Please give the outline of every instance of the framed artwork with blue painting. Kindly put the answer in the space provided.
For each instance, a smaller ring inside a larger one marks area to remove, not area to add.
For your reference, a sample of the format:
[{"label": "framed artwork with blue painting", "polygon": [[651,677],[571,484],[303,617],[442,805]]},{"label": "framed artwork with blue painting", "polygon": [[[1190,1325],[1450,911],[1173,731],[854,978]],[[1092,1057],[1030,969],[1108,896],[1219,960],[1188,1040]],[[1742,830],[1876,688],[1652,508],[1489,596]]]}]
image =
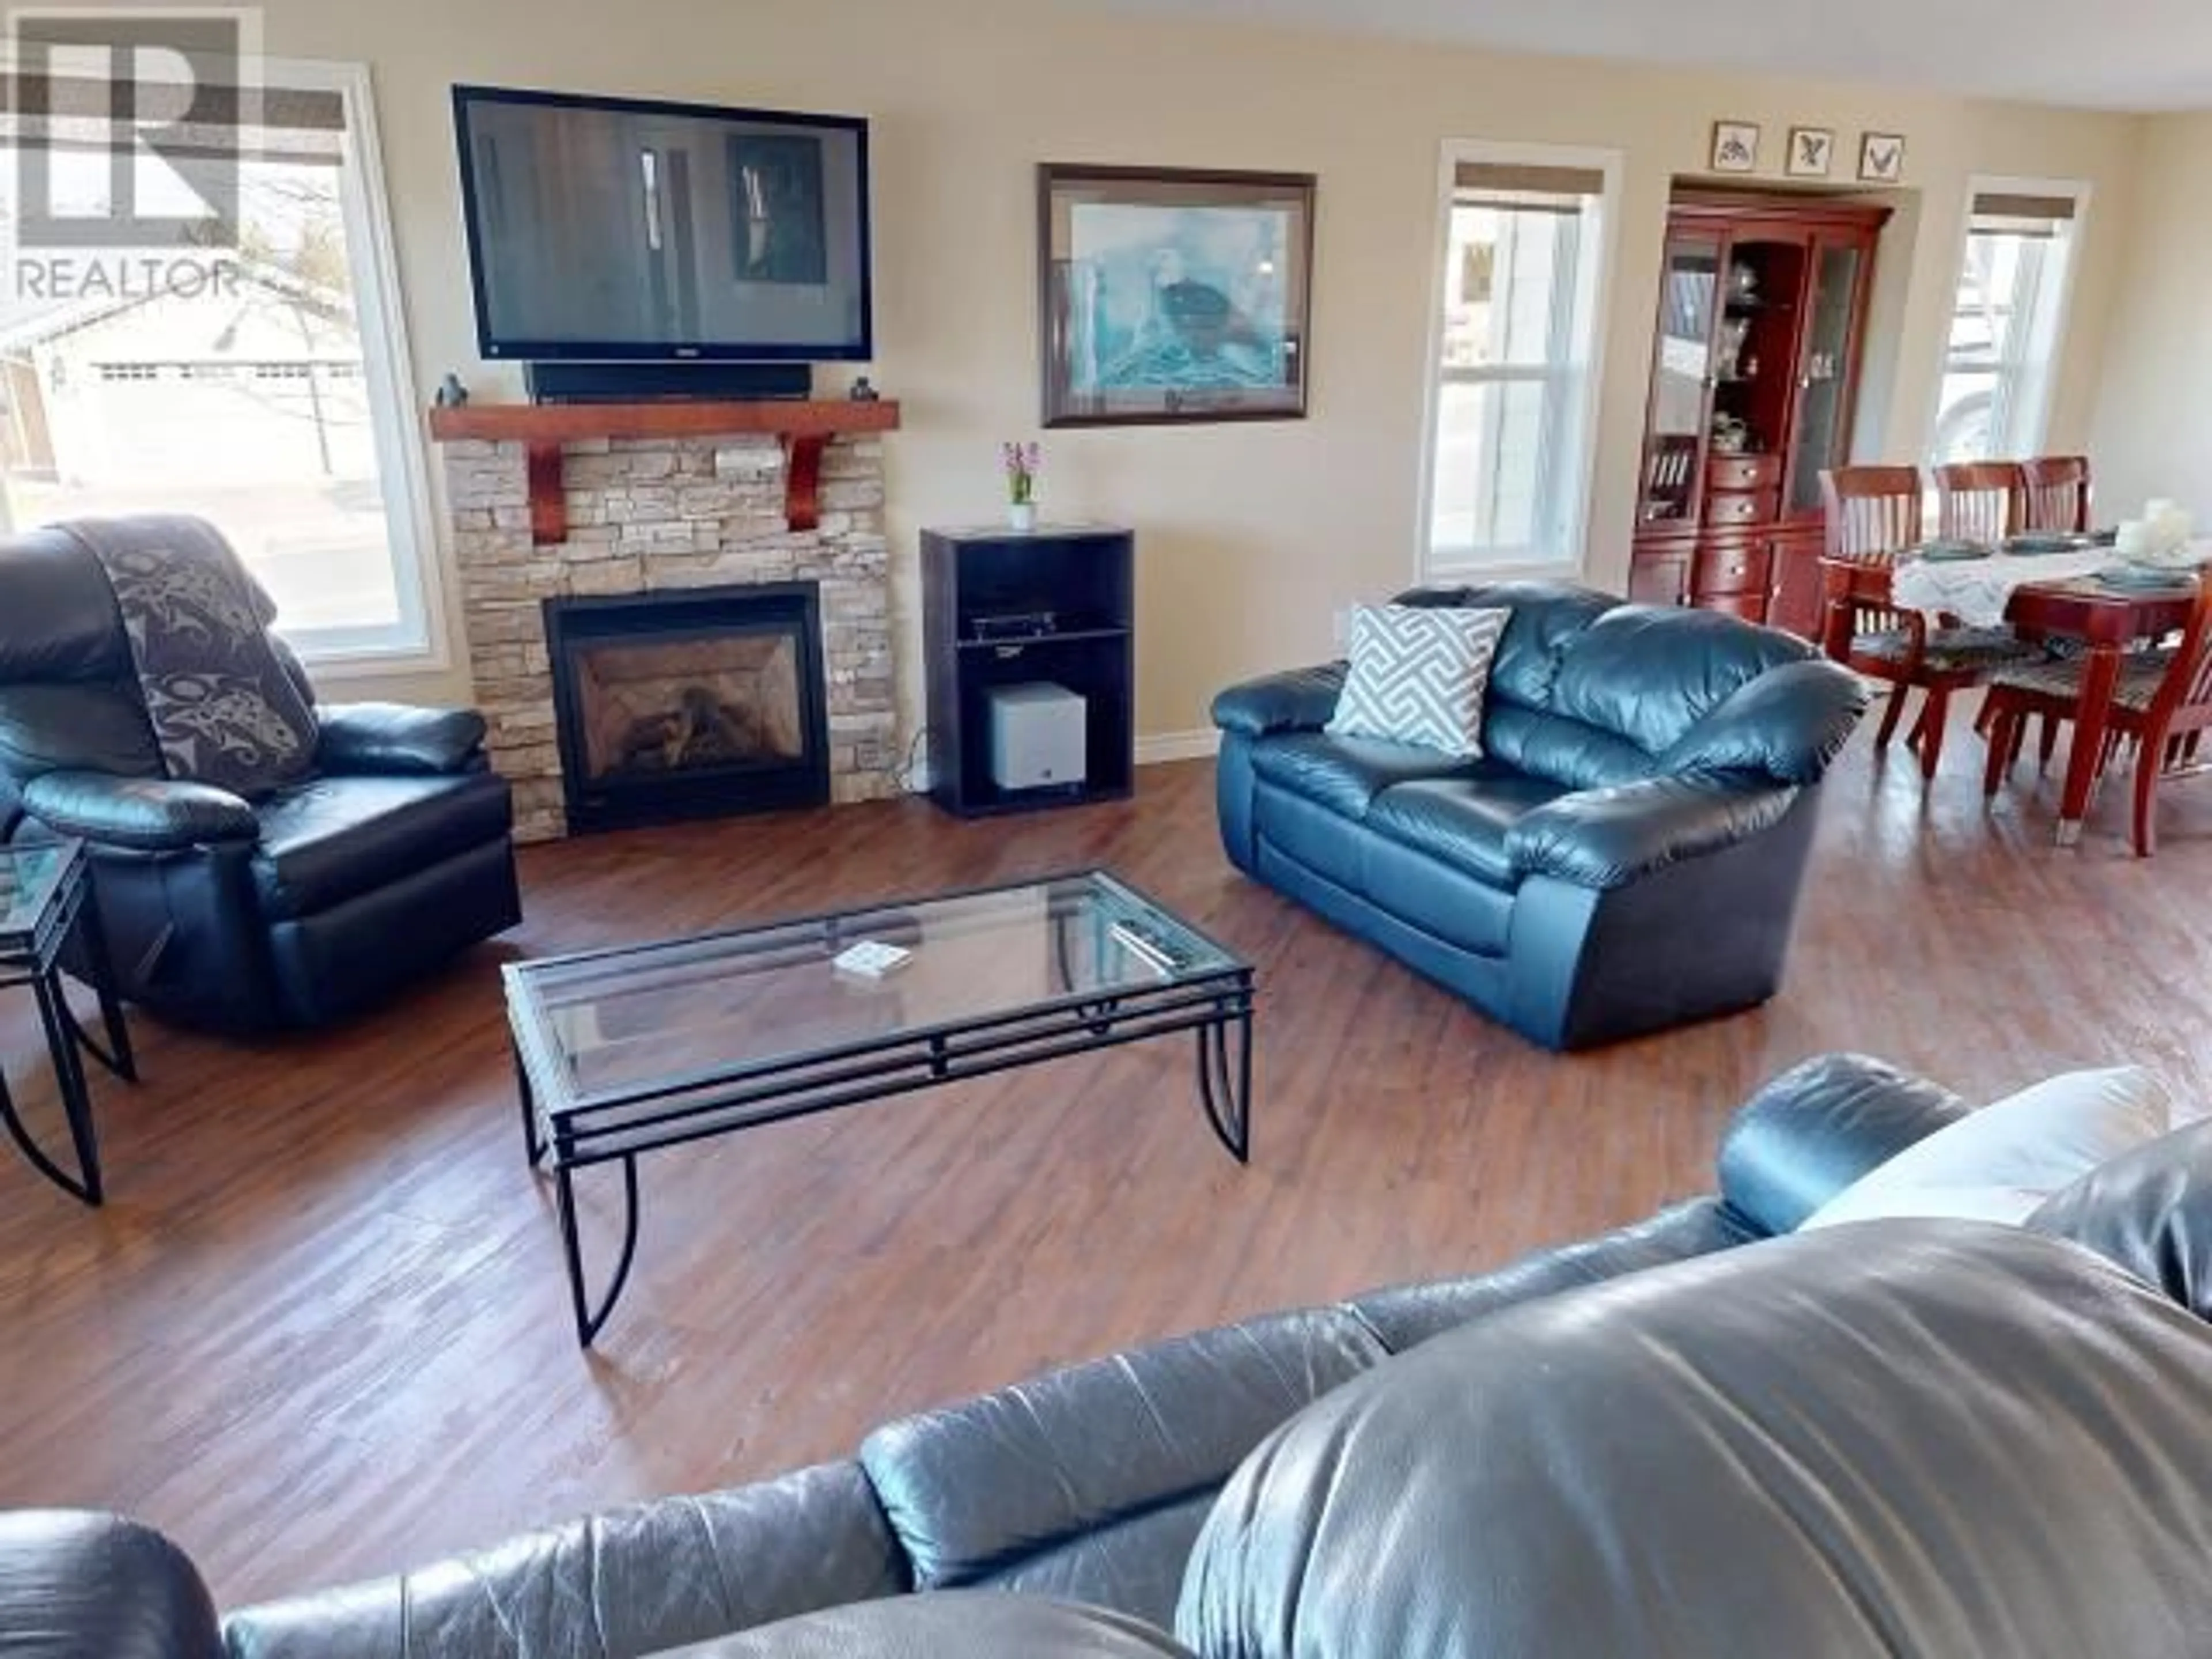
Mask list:
[{"label": "framed artwork with blue painting", "polygon": [[1316,179],[1312,175],[1048,165],[1040,168],[1040,276],[1044,424],[1049,427],[1302,418],[1306,414]]}]

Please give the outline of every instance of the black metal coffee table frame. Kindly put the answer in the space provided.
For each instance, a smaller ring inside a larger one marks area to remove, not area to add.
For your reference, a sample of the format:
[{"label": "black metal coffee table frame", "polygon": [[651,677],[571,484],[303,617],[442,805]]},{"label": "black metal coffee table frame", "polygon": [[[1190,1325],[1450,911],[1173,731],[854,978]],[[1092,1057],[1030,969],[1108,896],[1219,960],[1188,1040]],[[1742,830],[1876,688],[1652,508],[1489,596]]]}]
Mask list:
[{"label": "black metal coffee table frame", "polygon": [[[1054,998],[1023,1007],[667,1080],[541,1114],[534,1074],[557,1076],[558,1057],[545,1049],[538,1023],[510,1018],[527,1153],[532,1168],[549,1167],[554,1179],[562,1240],[580,1346],[591,1346],[624,1290],[636,1254],[641,1206],[636,1159],[644,1153],[1029,1066],[1186,1032],[1195,1032],[1200,1100],[1214,1133],[1239,1164],[1249,1163],[1253,969],[1179,918],[1176,924],[1220,954],[1227,964],[1159,984]],[[577,1171],[613,1162],[622,1165],[622,1243],[605,1291],[594,1300],[587,1289],[573,1183]],[[820,928],[816,952],[838,942],[840,926],[855,915],[879,915],[894,905],[782,920],[763,927],[759,951],[793,955],[793,930]],[[660,950],[672,940],[511,965],[507,975]],[[952,900],[1001,890],[930,895],[929,900]],[[723,936],[740,949],[747,928]]]},{"label": "black metal coffee table frame", "polygon": [[[118,997],[87,854],[80,842],[63,846],[69,860],[52,901],[27,929],[0,934],[0,990],[30,986],[33,990],[78,1166],[76,1176],[64,1170],[31,1136],[0,1076],[0,1124],[39,1173],[88,1206],[103,1203],[104,1186],[83,1054],[90,1054],[118,1079],[135,1083],[138,1077],[125,1014]],[[71,936],[81,928],[84,957],[99,1002],[107,1043],[104,1048],[86,1032],[69,1005],[63,984],[60,957]],[[46,850],[41,848],[17,848],[15,853]]]}]

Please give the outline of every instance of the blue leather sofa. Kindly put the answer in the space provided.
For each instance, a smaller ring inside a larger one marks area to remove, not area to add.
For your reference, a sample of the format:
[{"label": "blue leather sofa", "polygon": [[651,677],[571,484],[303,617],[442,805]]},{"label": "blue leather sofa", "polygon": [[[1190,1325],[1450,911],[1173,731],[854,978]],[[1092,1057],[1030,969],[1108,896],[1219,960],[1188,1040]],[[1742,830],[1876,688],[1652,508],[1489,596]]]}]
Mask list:
[{"label": "blue leather sofa", "polygon": [[[634,1506],[369,1585],[319,1592],[231,1614],[224,1633],[234,1659],[631,1659],[825,1608],[921,1589],[981,1589],[1068,1598],[1170,1624],[1188,1553],[1224,1480],[1267,1434],[1323,1394],[1440,1334],[1527,1301],[1790,1232],[1829,1196],[1966,1109],[1951,1091],[1867,1058],[1836,1055],[1805,1064],[1767,1085],[1735,1114],[1717,1155],[1718,1190],[1612,1233],[1529,1258],[1495,1273],[1393,1287],[1332,1306],[1279,1312],[1054,1372],[878,1428],[852,1458],[730,1491]],[[23,1576],[9,1568],[0,1528],[0,1586]],[[8,1652],[9,1609],[0,1604],[0,1652]],[[214,1642],[162,1650],[212,1656]],[[143,1540],[116,1553],[162,1556]]]},{"label": "blue leather sofa", "polygon": [[1859,679],[1794,638],[1710,611],[1638,606],[1568,584],[1511,583],[1485,587],[1416,590],[1397,604],[1510,608],[1484,706],[1483,759],[1470,763],[1430,750],[1327,733],[1346,671],[1342,663],[1278,674],[1222,692],[1212,711],[1223,735],[1217,774],[1220,832],[1236,866],[1370,942],[1538,1043],[1556,1050],[1588,1047],[1758,1005],[1778,990],[1814,829],[1821,778],[1865,710]]},{"label": "blue leather sofa", "polygon": [[[1735,1114],[1718,1152],[1718,1190],[1633,1225],[1485,1274],[1400,1287],[1173,1340],[1038,1377],[879,1428],[854,1457],[745,1487],[620,1509],[385,1580],[218,1615],[185,1554],[158,1534],[108,1516],[0,1512],[0,1652],[63,1659],[631,1659],[711,1642],[717,1658],[1108,1659],[1194,1650],[1206,1659],[1296,1653],[1655,1654],[2165,1655],[2202,1650],[2175,1633],[2212,1628],[2212,1465],[2195,1451],[2212,1432],[2212,1124],[2197,1124],[2110,1164],[2047,1201],[2023,1232],[1974,1223],[1878,1223],[1785,1239],[1828,1197],[1967,1109],[1949,1091],[1863,1056],[1813,1060],[1770,1083]],[[1347,1412],[1402,1437],[1408,1419],[1451,1425],[1362,1461],[1363,1437],[1326,1431]],[[1237,1627],[1279,1603],[1282,1569],[1294,1569],[1296,1603],[1255,1639]],[[1254,1490],[1297,1475],[1295,1500],[1255,1505]],[[1340,1451],[1348,1461],[1310,1480],[1297,1466]],[[1506,1419],[1481,1432],[1460,1420],[1474,1406]]]}]

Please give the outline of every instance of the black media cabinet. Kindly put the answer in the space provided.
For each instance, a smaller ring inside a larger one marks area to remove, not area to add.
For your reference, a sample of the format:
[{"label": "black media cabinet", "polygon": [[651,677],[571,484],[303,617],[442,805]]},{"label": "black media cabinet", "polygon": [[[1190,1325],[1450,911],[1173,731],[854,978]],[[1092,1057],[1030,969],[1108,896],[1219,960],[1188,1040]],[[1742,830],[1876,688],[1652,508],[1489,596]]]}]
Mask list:
[{"label": "black media cabinet", "polygon": [[[1125,528],[1067,525],[1024,532],[988,528],[925,531],[922,540],[928,740],[934,800],[950,812],[970,817],[1123,798],[1132,791],[1134,761],[1133,659],[1133,534]],[[1085,698],[1087,708],[1087,775],[1081,787],[1002,791],[992,779],[988,696],[994,688],[1035,682],[1054,683]]]}]

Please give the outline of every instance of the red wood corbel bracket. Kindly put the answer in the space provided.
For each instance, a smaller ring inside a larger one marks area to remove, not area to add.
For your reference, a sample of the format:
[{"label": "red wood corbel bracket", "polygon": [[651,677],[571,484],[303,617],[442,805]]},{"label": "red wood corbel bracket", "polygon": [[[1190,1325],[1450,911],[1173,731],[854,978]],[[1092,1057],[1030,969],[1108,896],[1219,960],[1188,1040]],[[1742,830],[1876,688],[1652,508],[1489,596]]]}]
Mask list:
[{"label": "red wood corbel bracket", "polygon": [[526,445],[527,472],[532,544],[538,546],[558,544],[568,539],[568,520],[562,443],[556,441],[531,441]]},{"label": "red wood corbel bracket", "polygon": [[823,458],[830,439],[827,434],[785,434],[782,440],[786,458],[786,519],[788,530],[794,532],[810,532],[817,528],[820,521],[819,487]]}]

